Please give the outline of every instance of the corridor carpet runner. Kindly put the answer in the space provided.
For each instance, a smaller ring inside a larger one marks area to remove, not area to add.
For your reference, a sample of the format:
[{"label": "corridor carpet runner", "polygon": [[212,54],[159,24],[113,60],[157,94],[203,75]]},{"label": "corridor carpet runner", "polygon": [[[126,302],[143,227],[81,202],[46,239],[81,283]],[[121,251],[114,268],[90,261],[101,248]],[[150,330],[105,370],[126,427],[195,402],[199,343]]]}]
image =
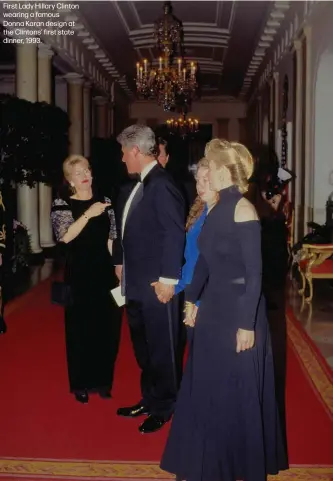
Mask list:
[{"label": "corridor carpet runner", "polygon": [[[36,480],[52,479],[103,480],[135,480],[170,479],[167,474],[159,470],[158,465],[167,435],[167,428],[153,435],[140,435],[137,428],[141,420],[127,420],[116,416],[116,410],[119,406],[137,401],[139,397],[139,374],[133,354],[128,329],[124,322],[121,345],[112,400],[103,400],[93,395],[88,405],[79,405],[68,392],[64,336],[63,313],[61,308],[50,304],[50,279],[42,283],[8,306],[7,313],[8,333],[0,338],[0,371],[1,375],[0,414],[0,479],[13,481],[25,478]],[[292,480],[313,481],[333,481],[333,425],[329,415],[331,398],[327,383],[328,377],[324,370],[316,371],[316,382],[311,377],[314,373],[304,365],[312,366],[313,360],[304,358],[306,339],[295,326],[295,321],[289,319],[289,325],[293,327],[288,350],[288,429],[290,461],[294,466],[291,470],[271,479],[278,481]],[[320,391],[324,387],[329,394]]]}]

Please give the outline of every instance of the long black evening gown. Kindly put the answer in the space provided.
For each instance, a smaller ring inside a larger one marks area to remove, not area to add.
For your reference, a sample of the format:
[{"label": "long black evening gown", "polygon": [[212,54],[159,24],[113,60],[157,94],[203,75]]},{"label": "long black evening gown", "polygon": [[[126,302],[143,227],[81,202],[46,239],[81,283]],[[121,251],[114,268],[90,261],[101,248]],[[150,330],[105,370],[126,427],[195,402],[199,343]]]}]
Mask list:
[{"label": "long black evening gown", "polygon": [[[235,207],[242,196],[234,186],[221,191],[219,202],[207,217],[198,241],[200,253],[191,285],[186,290],[187,301],[195,302],[200,298],[200,303],[193,335],[193,341],[181,387],[170,433],[160,467],[186,481],[266,481],[268,473],[273,474],[288,467],[287,459],[282,438],[275,396],[273,361],[271,345],[265,310],[265,303],[261,293],[261,265],[260,224],[256,220],[237,224],[234,220]],[[255,329],[256,343],[253,349],[236,354],[236,333],[239,328],[250,330]]]},{"label": "long black evening gown", "polygon": [[[66,265],[65,278],[70,285],[73,298],[71,306],[65,308],[65,321],[66,343],[69,383],[71,392],[111,390],[113,381],[114,368],[119,346],[121,322],[121,311],[116,305],[109,291],[117,285],[112,258],[108,250],[107,241],[116,237],[116,229],[113,209],[97,217],[92,218],[76,239],[66,245]],[[59,241],[73,221],[78,219],[93,203],[102,200],[97,198],[85,201],[72,199],[65,201],[61,199],[56,199],[53,204],[51,216],[56,237]],[[103,202],[109,200],[105,198]]]}]

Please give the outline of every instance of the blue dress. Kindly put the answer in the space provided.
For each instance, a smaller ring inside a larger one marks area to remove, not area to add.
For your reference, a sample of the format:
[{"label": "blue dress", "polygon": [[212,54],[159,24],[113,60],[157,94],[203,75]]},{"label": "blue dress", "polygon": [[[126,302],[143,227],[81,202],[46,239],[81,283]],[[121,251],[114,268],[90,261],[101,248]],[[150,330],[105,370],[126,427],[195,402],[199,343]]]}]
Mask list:
[{"label": "blue dress", "polygon": [[182,270],[181,278],[175,288],[175,294],[179,294],[181,292],[191,283],[195,266],[199,255],[199,252],[197,244],[198,238],[201,231],[207,215],[208,209],[206,205],[203,212],[201,215],[194,223],[188,231],[186,235],[185,258],[185,263]]},{"label": "blue dress", "polygon": [[[267,474],[277,474],[280,470],[289,468],[283,441],[275,396],[273,358],[264,300],[261,293],[261,236],[260,223],[256,221],[238,223],[234,221],[235,208],[242,196],[235,187],[221,190],[219,201],[207,217],[198,240],[199,254],[191,284],[185,290],[186,300],[193,302],[200,301],[191,347],[179,394],[170,432],[160,467],[186,481],[267,481]],[[236,353],[236,333],[239,328],[255,331],[255,347],[244,352]]]}]

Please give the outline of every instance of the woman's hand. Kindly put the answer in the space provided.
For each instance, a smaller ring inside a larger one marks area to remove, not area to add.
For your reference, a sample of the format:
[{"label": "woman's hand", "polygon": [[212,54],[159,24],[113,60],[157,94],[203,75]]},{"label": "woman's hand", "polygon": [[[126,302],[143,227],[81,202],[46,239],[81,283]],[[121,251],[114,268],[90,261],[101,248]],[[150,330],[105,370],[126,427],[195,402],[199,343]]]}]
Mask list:
[{"label": "woman's hand", "polygon": [[107,207],[111,205],[112,204],[108,203],[96,202],[88,208],[85,214],[89,219],[100,215],[104,212]]},{"label": "woman's hand", "polygon": [[189,302],[185,302],[185,307],[184,311],[185,315],[185,318],[183,322],[186,326],[190,327],[194,327],[195,325],[196,317],[198,309],[198,307],[196,305]]},{"label": "woman's hand", "polygon": [[255,335],[254,331],[250,331],[242,329],[238,329],[236,337],[236,352],[239,353],[250,349],[253,348],[255,341]]},{"label": "woman's hand", "polygon": [[120,284],[121,284],[122,276],[123,266],[121,265],[116,265],[115,268],[115,273],[118,279]]}]

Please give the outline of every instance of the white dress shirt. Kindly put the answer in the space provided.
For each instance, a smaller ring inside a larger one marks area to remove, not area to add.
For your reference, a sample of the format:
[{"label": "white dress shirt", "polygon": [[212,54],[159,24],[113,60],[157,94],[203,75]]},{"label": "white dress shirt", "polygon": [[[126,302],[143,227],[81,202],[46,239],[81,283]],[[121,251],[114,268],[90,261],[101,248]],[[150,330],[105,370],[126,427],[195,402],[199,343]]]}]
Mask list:
[{"label": "white dress shirt", "polygon": [[[145,166],[141,173],[141,182],[138,182],[132,191],[125,205],[122,220],[122,239],[124,235],[124,231],[129,210],[134,197],[136,193],[144,179],[152,169],[154,167],[159,163],[155,160]],[[160,277],[159,282],[166,284],[173,285],[177,285],[178,281],[179,280]]]}]

